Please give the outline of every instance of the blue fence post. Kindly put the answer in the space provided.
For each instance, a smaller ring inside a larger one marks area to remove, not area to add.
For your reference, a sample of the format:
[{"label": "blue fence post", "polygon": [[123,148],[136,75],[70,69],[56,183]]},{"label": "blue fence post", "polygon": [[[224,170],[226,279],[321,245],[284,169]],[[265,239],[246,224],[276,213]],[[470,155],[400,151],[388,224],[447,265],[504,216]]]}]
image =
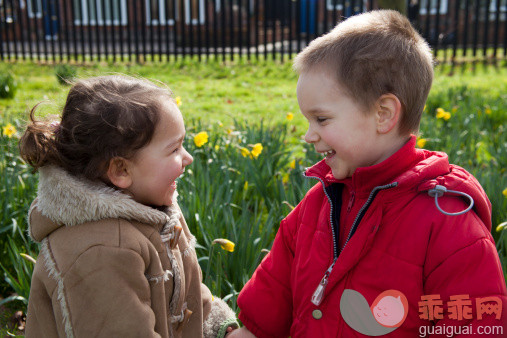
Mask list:
[{"label": "blue fence post", "polygon": [[42,0],[43,12],[44,31],[46,40],[57,39],[58,29],[58,17],[56,11],[56,5],[53,0]]},{"label": "blue fence post", "polygon": [[316,22],[316,10],[317,0],[301,0],[300,23],[301,21],[300,28],[300,32],[303,33],[315,34]]}]

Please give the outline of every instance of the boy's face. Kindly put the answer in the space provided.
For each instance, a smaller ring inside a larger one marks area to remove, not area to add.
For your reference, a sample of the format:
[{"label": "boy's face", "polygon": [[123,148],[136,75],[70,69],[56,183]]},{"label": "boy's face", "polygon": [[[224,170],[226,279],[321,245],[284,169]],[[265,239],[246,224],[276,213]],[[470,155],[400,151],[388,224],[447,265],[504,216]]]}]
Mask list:
[{"label": "boy's face", "polygon": [[129,166],[132,182],[131,186],[127,189],[133,196],[134,200],[145,205],[158,206],[168,206],[172,204],[172,199],[176,188],[176,184],[175,180],[183,173],[186,166],[192,163],[193,159],[183,146],[183,142],[185,134],[185,129],[183,119],[176,105],[167,98],[162,105],[159,122],[156,127],[154,134],[151,140],[147,145],[136,152],[134,156],[129,162]]},{"label": "boy's face", "polygon": [[355,170],[360,167],[370,166],[383,161],[382,152],[377,141],[377,119],[374,109],[365,112],[363,108],[347,95],[338,83],[331,76],[329,71],[317,68],[308,70],[300,75],[297,87],[297,96],[301,112],[309,122],[309,126],[305,136],[305,141],[314,145],[316,151],[326,156],[326,162],[330,167],[335,178],[340,179],[351,177]]}]

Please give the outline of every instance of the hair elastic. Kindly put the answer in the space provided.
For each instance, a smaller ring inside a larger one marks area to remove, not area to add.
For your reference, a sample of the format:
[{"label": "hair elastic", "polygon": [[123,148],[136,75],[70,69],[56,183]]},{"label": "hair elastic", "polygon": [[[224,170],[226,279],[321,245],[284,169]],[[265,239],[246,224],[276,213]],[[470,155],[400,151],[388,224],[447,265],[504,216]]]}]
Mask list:
[{"label": "hair elastic", "polygon": [[58,121],[54,121],[50,123],[50,126],[53,132],[55,133],[59,131],[60,127],[60,122]]},{"label": "hair elastic", "polygon": [[[472,197],[464,192],[449,190],[443,186],[440,185],[436,185],[435,188],[431,189],[428,191],[428,195],[435,198],[435,203],[438,210],[442,213],[446,215],[453,216],[455,216],[463,214],[471,210],[474,204],[474,201]],[[438,197],[439,197],[443,196],[445,192],[449,193],[453,193],[454,194],[463,196],[469,199],[470,203],[470,205],[464,210],[458,212],[452,213],[447,212],[441,209],[441,208],[438,202]]]}]

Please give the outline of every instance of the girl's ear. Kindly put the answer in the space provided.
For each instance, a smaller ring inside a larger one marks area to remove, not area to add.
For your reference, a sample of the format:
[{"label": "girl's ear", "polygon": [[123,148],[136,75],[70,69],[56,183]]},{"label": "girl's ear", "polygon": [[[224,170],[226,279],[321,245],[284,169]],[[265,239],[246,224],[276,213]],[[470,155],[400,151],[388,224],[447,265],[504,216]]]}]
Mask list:
[{"label": "girl's ear", "polygon": [[106,173],[107,177],[112,184],[118,188],[123,189],[127,189],[132,185],[132,180],[128,166],[128,160],[120,157],[115,157],[110,160],[108,169]]},{"label": "girl's ear", "polygon": [[381,134],[386,134],[393,130],[397,130],[396,126],[397,126],[401,118],[402,109],[400,100],[394,94],[385,94],[380,97],[377,102],[377,110],[376,114],[377,126],[377,132]]}]

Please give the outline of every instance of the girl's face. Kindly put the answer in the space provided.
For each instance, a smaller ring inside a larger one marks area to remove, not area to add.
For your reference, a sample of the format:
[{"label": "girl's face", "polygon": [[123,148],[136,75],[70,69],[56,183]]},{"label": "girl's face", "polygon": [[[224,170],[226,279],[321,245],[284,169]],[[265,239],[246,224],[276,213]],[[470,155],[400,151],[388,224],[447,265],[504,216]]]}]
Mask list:
[{"label": "girl's face", "polygon": [[186,166],[193,162],[192,156],[184,149],[183,144],[184,138],[186,133],[182,116],[176,105],[170,100],[164,100],[160,114],[160,119],[153,136],[152,140],[145,146],[136,152],[132,159],[129,160],[129,169],[132,184],[126,189],[133,197],[136,201],[145,205],[156,206],[168,206],[172,204],[173,196],[176,189],[176,180],[184,171]]}]

